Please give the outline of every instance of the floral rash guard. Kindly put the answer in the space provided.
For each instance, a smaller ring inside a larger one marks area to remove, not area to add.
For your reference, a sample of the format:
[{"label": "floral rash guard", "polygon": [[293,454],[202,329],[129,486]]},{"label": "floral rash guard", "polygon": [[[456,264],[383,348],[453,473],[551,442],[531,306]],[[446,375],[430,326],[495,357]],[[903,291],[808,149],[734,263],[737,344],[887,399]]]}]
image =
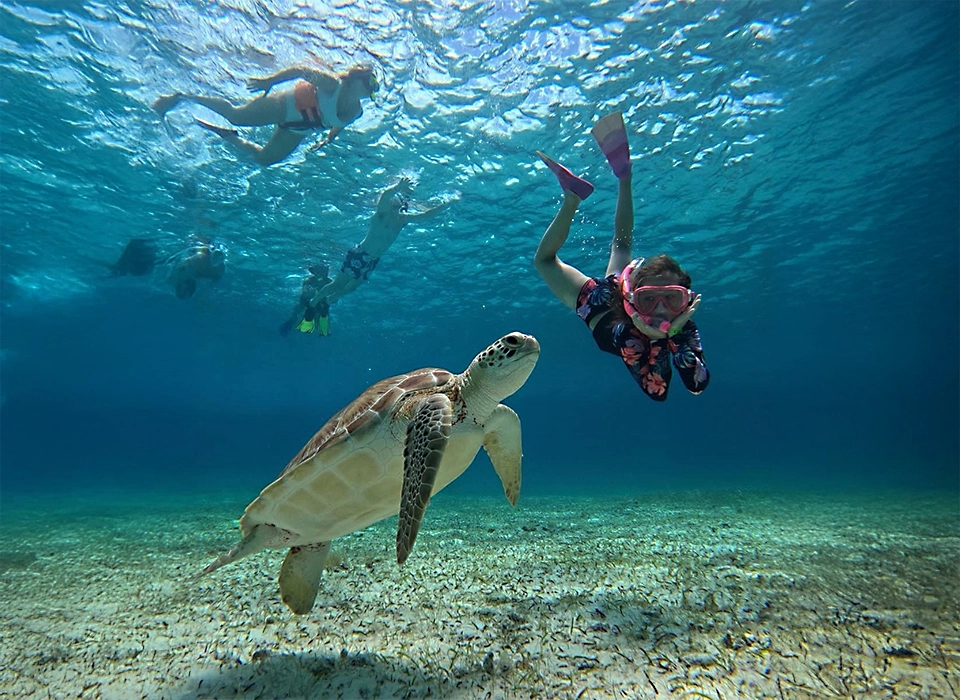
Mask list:
[{"label": "floral rash guard", "polygon": [[599,318],[592,331],[595,342],[601,350],[621,357],[628,370],[644,392],[653,400],[662,401],[666,399],[672,374],[671,357],[686,388],[695,395],[701,393],[709,383],[710,376],[703,360],[703,353],[697,328],[692,319],[686,323],[680,333],[669,339],[650,339],[638,330],[623,308],[619,273],[603,278],[590,278],[580,290],[577,302],[577,314],[588,324]]}]

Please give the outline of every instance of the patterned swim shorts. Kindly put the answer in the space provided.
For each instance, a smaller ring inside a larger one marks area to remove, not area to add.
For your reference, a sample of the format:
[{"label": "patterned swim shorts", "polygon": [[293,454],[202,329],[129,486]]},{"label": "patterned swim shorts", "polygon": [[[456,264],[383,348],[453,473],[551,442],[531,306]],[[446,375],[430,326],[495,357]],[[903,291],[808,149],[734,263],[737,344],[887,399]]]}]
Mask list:
[{"label": "patterned swim shorts", "polygon": [[368,253],[359,249],[359,246],[354,246],[347,254],[344,260],[341,268],[341,272],[354,276],[356,279],[366,281],[371,273],[377,265],[379,258],[374,258]]}]

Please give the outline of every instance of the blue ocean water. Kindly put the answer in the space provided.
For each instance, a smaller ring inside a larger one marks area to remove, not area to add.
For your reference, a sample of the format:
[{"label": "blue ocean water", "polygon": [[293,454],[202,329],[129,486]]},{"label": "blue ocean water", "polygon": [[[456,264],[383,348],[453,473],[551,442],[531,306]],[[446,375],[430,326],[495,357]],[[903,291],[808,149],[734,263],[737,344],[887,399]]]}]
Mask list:
[{"label": "blue ocean water", "polygon": [[[952,0],[842,2],[357,2],[103,3],[71,1],[3,4],[0,8],[0,474],[3,494],[118,488],[140,491],[258,489],[270,481],[327,418],[376,380],[424,365],[460,371],[490,342],[512,329],[534,334],[543,346],[538,368],[509,403],[524,421],[524,494],[676,489],[932,489],[958,491],[960,261],[958,201],[958,5]],[[597,184],[560,255],[589,274],[603,274],[612,230],[616,183],[588,131],[597,118],[618,108],[625,114],[634,159],[635,253],[674,255],[691,273],[704,302],[696,313],[713,382],[701,396],[690,396],[677,380],[665,405],[647,400],[616,357],[599,353],[583,323],[551,295],[532,267],[532,253],[561,199],[556,182],[532,154],[541,148]],[[374,62],[385,84],[362,118],[319,155],[300,149],[280,166],[258,169],[191,122],[210,113],[193,105],[170,112],[166,128],[149,106],[160,93],[195,91],[246,100],[245,80],[306,59],[340,68],[360,60]],[[404,173],[418,177],[417,200],[459,195],[447,214],[422,226],[408,225],[365,285],[332,307],[332,336],[280,337],[277,331],[297,297],[307,261],[324,260],[334,267],[363,236],[378,193]],[[148,278],[112,278],[107,269],[132,237],[154,237],[173,250],[189,236],[213,237],[228,248],[226,275],[185,300],[176,298],[162,271]],[[496,478],[483,456],[451,489],[500,497]]]}]

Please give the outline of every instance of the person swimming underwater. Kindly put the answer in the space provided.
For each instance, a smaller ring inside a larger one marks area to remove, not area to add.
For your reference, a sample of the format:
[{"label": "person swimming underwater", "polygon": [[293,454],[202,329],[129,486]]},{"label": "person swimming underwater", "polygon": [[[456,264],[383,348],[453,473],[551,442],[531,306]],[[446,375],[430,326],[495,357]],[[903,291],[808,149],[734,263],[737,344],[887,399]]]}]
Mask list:
[{"label": "person swimming underwater", "polygon": [[311,302],[317,292],[331,281],[328,265],[309,265],[308,270],[309,274],[303,281],[298,302],[290,316],[279,328],[280,335],[285,337],[294,329],[305,334],[316,333],[321,336],[326,336],[330,334],[329,312],[330,308],[326,300],[322,299],[315,303]]},{"label": "person swimming underwater", "polygon": [[204,278],[215,282],[221,279],[225,270],[226,247],[222,244],[197,239],[185,250],[170,257],[165,263],[170,266],[169,280],[174,289],[176,296],[182,299],[191,297],[196,292],[198,279]]},{"label": "person swimming underwater", "polygon": [[607,267],[603,276],[589,276],[558,257],[558,252],[567,239],[579,205],[593,193],[594,186],[542,152],[535,153],[556,177],[563,191],[563,199],[559,210],[542,237],[534,257],[534,266],[554,295],[585,322],[600,350],[620,357],[635,382],[648,397],[659,402],[666,401],[674,367],[689,392],[700,395],[710,383],[710,374],[706,366],[698,326],[690,319],[701,303],[701,295],[691,290],[692,278],[673,257],[661,254],[649,259],[634,256],[632,251],[634,220],[632,193],[632,172],[626,128],[620,111],[599,119],[591,131],[619,183],[613,235]]}]

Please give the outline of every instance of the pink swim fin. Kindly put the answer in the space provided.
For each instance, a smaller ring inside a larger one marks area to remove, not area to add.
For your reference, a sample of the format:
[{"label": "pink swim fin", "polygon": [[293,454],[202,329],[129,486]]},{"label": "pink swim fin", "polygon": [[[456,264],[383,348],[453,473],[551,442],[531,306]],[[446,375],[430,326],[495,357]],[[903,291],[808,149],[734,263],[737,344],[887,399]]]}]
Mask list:
[{"label": "pink swim fin", "polygon": [[606,157],[617,178],[622,179],[630,176],[631,170],[629,148],[626,131],[621,112],[618,111],[608,115],[599,120],[592,129],[592,134]]},{"label": "pink swim fin", "polygon": [[590,196],[594,190],[594,186],[586,180],[575,175],[568,169],[539,151],[535,153],[555,175],[564,191],[569,191],[581,199],[584,200]]}]

